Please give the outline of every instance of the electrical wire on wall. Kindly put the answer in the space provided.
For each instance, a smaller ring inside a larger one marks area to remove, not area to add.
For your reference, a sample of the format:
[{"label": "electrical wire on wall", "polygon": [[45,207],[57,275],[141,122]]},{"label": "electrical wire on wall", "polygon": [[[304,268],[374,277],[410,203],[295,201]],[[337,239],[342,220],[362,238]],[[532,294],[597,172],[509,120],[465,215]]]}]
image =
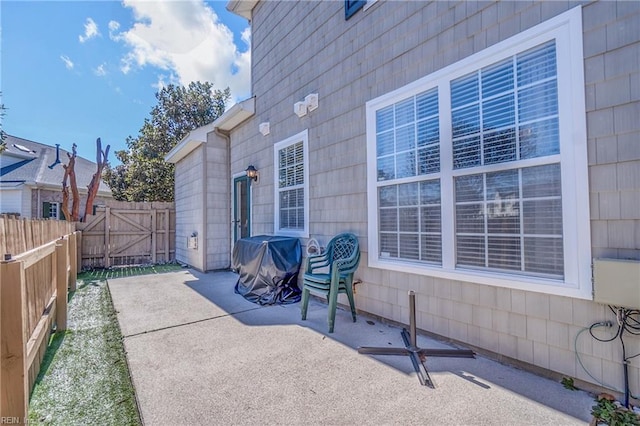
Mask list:
[{"label": "electrical wire on wall", "polygon": [[[625,332],[631,335],[640,336],[640,310],[634,309],[629,309],[618,307],[608,306],[611,311],[616,317],[617,330],[613,336],[609,338],[600,338],[594,334],[594,330],[599,327],[607,326],[608,327],[614,325],[607,321],[594,323],[588,328],[590,335],[597,341],[606,343],[619,339],[622,349],[622,355],[624,386],[624,406],[629,408],[629,400],[631,395],[629,386],[628,367],[631,359],[640,356],[640,353],[627,356],[624,338]],[[580,360],[577,349],[577,339],[580,334],[588,329],[584,329],[577,334],[574,344],[577,360],[588,375],[602,385],[606,387],[612,388],[611,386],[603,384],[590,374]]]}]

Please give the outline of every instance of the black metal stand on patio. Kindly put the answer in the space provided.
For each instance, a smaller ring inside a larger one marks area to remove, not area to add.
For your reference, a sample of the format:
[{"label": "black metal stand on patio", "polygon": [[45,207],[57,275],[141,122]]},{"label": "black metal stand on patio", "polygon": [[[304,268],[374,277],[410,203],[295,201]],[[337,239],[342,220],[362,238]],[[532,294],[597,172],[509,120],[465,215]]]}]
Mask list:
[{"label": "black metal stand on patio", "polygon": [[432,349],[418,348],[417,343],[416,332],[415,293],[412,289],[409,293],[409,302],[410,332],[404,327],[401,333],[406,348],[372,347],[362,347],[358,348],[358,353],[372,355],[408,355],[411,359],[414,368],[422,385],[434,388],[435,386],[430,377],[422,358],[427,356],[438,357],[452,357],[475,358],[475,354],[472,350],[464,349]]}]

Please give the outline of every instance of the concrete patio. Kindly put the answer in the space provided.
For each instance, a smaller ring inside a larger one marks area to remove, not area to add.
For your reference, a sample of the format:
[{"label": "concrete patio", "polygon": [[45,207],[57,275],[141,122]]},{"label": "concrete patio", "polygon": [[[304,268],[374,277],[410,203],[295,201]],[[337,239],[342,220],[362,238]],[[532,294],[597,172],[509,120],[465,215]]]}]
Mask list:
[{"label": "concrete patio", "polygon": [[[119,321],[144,425],[272,424],[309,424],[344,425],[348,424],[495,425],[564,425],[589,423],[593,396],[585,392],[567,390],[561,384],[479,356],[475,359],[453,358],[428,358],[426,364],[437,388],[422,387],[419,383],[409,357],[374,357],[357,354],[358,346],[403,346],[399,328],[361,314],[353,324],[347,311],[338,309],[335,333],[327,334],[326,304],[311,300],[307,321],[301,321],[299,305],[261,306],[249,302],[232,290],[238,275],[230,272],[200,273],[186,269],[180,272],[108,280]],[[418,346],[424,348],[447,348],[441,342],[419,335]]]}]

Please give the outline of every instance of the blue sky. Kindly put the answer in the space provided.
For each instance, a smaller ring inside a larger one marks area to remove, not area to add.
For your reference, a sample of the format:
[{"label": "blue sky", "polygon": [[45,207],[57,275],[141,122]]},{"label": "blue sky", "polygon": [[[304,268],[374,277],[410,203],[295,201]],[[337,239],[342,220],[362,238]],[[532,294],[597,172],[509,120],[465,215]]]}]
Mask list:
[{"label": "blue sky", "polygon": [[135,137],[155,103],[155,94],[160,86],[172,83],[185,85],[192,81],[211,81],[220,89],[230,86],[234,102],[250,96],[250,30],[247,20],[226,11],[226,1],[181,0],[172,2],[131,0],[117,1],[4,1],[0,1],[1,46],[0,78],[3,103],[7,109],[2,128],[9,134],[49,145],[60,143],[62,148],[70,150],[73,143],[78,144],[78,155],[95,161],[95,139],[101,137],[103,145],[111,144],[110,162],[116,163],[114,151],[126,148],[125,139],[130,135]]}]

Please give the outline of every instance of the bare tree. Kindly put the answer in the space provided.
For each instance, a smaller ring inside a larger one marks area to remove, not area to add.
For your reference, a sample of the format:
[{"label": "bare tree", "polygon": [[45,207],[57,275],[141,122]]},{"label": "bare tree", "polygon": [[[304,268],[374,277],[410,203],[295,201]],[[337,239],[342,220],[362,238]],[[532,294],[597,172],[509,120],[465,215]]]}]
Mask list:
[{"label": "bare tree", "polygon": [[[61,208],[68,221],[79,221],[79,208],[80,200],[74,167],[75,167],[75,161],[77,154],[76,150],[77,146],[74,142],[72,149],[72,154],[67,153],[69,161],[68,165],[63,165],[64,170],[64,175],[62,185],[62,189],[63,199]],[[69,188],[67,185],[67,179],[69,179],[73,198],[72,209],[70,212],[68,207],[69,197]]]},{"label": "bare tree", "polygon": [[101,139],[98,137],[96,142],[97,148],[97,170],[88,186],[88,192],[84,218],[92,211],[95,198],[99,189],[100,184],[102,180],[102,172],[107,163],[107,159],[110,148],[108,144],[103,152],[102,148]]}]

